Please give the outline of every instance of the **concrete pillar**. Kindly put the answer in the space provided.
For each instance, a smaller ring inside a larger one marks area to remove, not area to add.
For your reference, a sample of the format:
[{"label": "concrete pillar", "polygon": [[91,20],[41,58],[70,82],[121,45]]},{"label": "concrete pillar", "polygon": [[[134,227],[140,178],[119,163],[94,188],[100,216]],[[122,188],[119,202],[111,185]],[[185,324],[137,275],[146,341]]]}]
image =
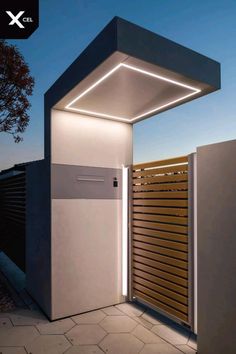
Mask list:
[{"label": "concrete pillar", "polygon": [[225,142],[201,147],[197,149],[197,185],[198,195],[197,200],[198,208],[198,354],[235,354],[236,350],[236,337],[234,331],[236,315],[236,280],[235,276],[236,272],[236,165],[235,161],[236,151],[236,140]]}]

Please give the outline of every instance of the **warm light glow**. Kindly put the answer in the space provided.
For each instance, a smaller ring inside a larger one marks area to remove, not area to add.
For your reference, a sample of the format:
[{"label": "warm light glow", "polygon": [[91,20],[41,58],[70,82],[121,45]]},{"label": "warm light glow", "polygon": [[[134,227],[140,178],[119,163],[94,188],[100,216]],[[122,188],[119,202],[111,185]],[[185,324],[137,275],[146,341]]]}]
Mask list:
[{"label": "warm light glow", "polygon": [[166,78],[166,77],[155,74],[144,70],[133,66],[122,63],[121,66],[125,67],[134,71],[136,71],[152,77],[158,78],[158,79],[169,82],[182,87],[187,88],[194,91],[199,89],[197,89],[193,87],[179,82],[171,79]]},{"label": "warm light glow", "polygon": [[110,71],[97,81],[87,89],[84,91],[78,96],[67,105],[66,108],[70,108],[70,106],[81,98],[97,86],[111,75],[117,70],[121,67],[122,64],[120,63]]},{"label": "warm light glow", "polygon": [[[71,110],[76,111],[83,114],[83,113],[86,114],[94,116],[94,115],[99,117],[104,118],[112,119],[126,122],[130,122],[130,120],[126,118],[119,117],[111,115],[109,115],[102,113],[95,112],[81,109],[79,109],[71,107],[72,108],[69,108]],[[67,109],[68,109],[68,107],[66,107]]]},{"label": "warm light glow", "polygon": [[123,166],[122,171],[122,294],[123,296],[127,296],[128,290],[128,168]]},{"label": "warm light glow", "polygon": [[[104,118],[112,119],[127,122],[132,123],[146,116],[159,111],[167,107],[186,99],[187,98],[197,94],[202,91],[201,90],[191,86],[185,84],[181,82],[176,81],[163,76],[159,75],[153,73],[124,63],[120,63],[111,70],[78,96],[68,104],[65,108],[71,110],[86,114],[97,116]],[[157,107],[151,110],[147,111],[140,115],[134,117],[130,119],[124,117],[120,117],[102,113],[71,107],[72,105],[100,84],[115,72],[122,67],[124,67],[130,70],[132,70],[148,76],[150,76],[163,81],[191,90],[192,92],[179,98]]]},{"label": "warm light glow", "polygon": [[189,94],[177,99],[166,104],[160,106],[141,115],[137,116],[133,119],[132,120],[132,121],[135,120],[139,119],[147,115],[154,113],[167,107],[173,104],[181,101],[189,97],[194,95],[199,92],[199,91],[197,92],[193,92]]}]

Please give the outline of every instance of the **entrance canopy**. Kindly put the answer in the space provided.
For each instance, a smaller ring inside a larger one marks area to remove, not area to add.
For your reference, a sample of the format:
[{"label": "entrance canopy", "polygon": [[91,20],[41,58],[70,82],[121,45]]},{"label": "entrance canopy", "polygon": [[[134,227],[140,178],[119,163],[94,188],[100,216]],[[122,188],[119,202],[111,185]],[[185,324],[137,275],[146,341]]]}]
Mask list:
[{"label": "entrance canopy", "polygon": [[87,115],[132,123],[145,119],[151,116],[214,91],[220,88],[220,64],[215,61],[156,34],[117,17],[115,17],[72,64],[47,92],[46,96],[50,103],[51,108],[74,112]]}]

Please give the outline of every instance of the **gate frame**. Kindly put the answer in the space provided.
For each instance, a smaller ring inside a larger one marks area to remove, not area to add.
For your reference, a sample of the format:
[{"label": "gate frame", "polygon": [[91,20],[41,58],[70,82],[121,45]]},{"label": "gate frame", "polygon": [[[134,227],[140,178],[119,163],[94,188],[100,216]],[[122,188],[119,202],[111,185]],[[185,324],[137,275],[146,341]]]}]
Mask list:
[{"label": "gate frame", "polygon": [[175,322],[181,324],[183,327],[191,329],[197,335],[197,275],[196,254],[197,250],[196,248],[197,244],[196,239],[197,235],[196,230],[196,188],[197,184],[196,175],[196,153],[187,154],[188,160],[188,320],[189,318],[188,325],[176,317],[150,304],[144,300],[137,299],[133,294],[132,283],[132,278],[133,258],[132,254],[133,244],[132,215],[133,211],[133,205],[132,201],[133,197],[133,178],[132,174],[134,165],[130,165],[128,175],[129,179],[128,198],[129,202],[128,215],[128,284],[128,294],[127,299],[131,302],[135,302],[145,306],[151,309],[167,318],[169,318]]}]

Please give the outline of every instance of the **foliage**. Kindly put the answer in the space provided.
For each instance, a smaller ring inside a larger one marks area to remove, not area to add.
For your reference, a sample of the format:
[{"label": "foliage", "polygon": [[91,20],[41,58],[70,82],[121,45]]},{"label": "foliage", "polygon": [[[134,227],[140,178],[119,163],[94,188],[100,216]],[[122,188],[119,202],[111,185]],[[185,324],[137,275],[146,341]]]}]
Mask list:
[{"label": "foliage", "polygon": [[8,44],[5,40],[0,40],[0,132],[5,132],[11,134],[16,142],[23,140],[20,134],[24,132],[29,122],[29,118],[28,111],[30,107],[28,96],[32,95],[34,84],[34,79],[31,77],[29,68],[23,57],[16,46]]}]

